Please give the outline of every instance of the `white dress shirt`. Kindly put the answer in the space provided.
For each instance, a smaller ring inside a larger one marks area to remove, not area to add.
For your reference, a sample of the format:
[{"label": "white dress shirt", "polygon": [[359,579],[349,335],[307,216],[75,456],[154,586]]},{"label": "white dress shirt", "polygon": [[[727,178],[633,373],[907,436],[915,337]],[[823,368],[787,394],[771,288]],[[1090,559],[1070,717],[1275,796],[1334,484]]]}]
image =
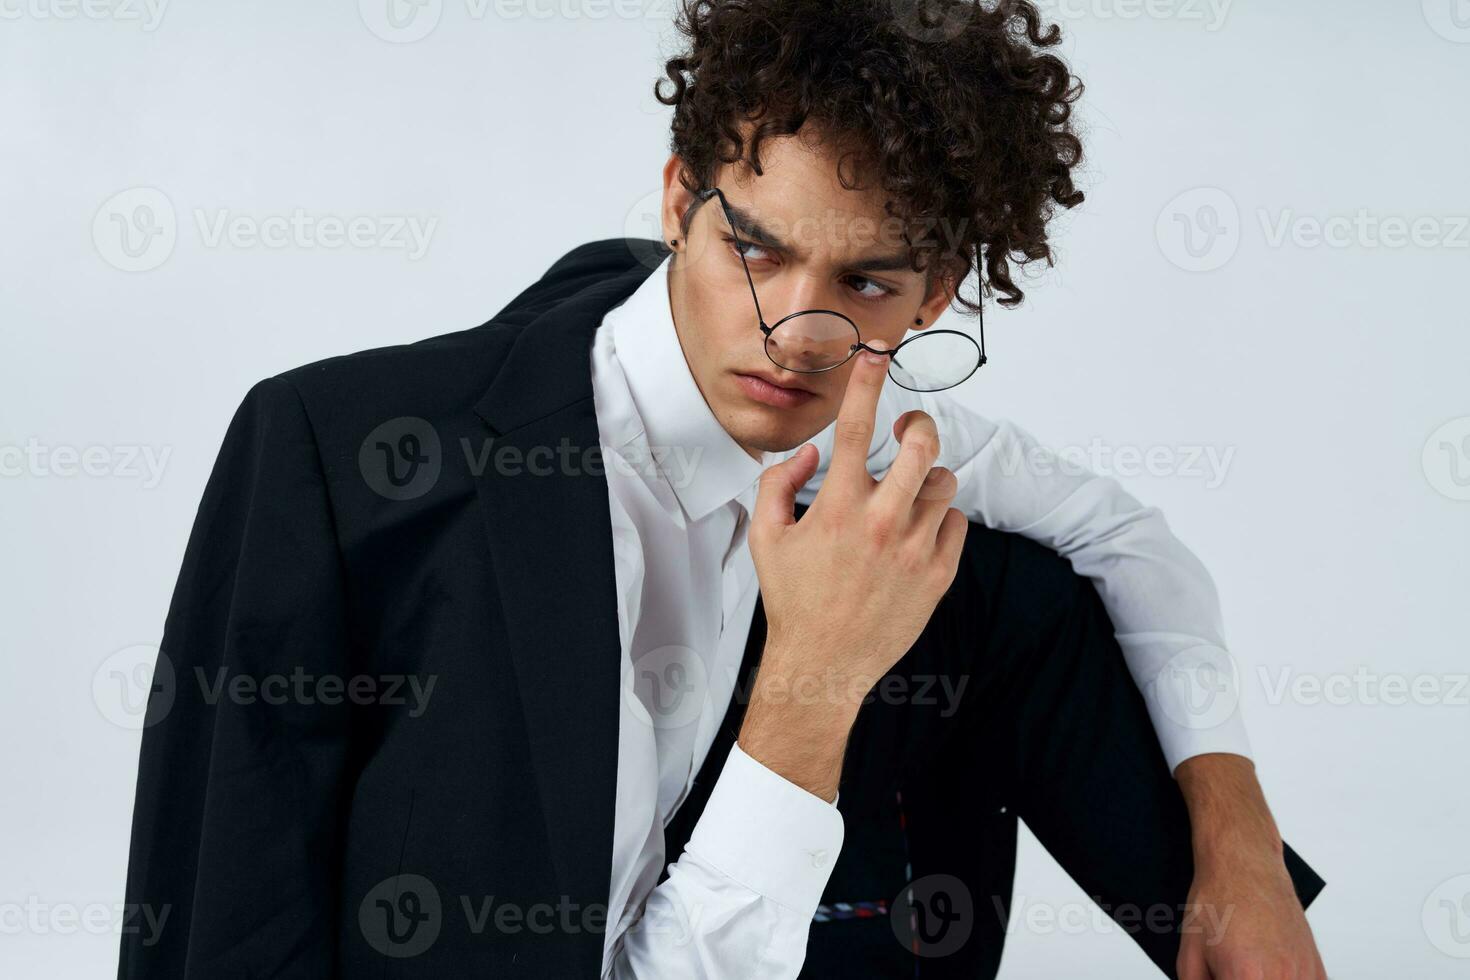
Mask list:
[{"label": "white dress shirt", "polygon": [[[609,492],[623,670],[612,870],[603,965],[603,977],[796,977],[804,961],[808,929],[843,842],[840,811],[758,763],[734,745],[682,856],[665,854],[664,830],[698,773],[734,690],[758,591],[746,535],[761,471],[796,451],[752,457],[729,436],[704,401],[683,357],[668,302],[667,257],[628,299],[608,313],[591,349],[594,400]],[[953,504],[973,521],[1033,538],[1064,555],[1097,585],[1171,767],[1203,751],[1249,754],[1213,583],[1203,565],[1169,531],[1159,511],[1141,506],[1115,482],[1064,464],[1010,422],[992,423],[941,393],[916,394],[889,381],[883,389],[868,469],[879,478],[899,451],[891,424],[903,411],[927,410],[939,424],[943,464],[956,472],[960,488]],[[831,460],[832,425],[812,440],[820,452],[819,471],[796,498],[810,505]],[[661,869],[672,857],[668,880],[656,887]]]}]

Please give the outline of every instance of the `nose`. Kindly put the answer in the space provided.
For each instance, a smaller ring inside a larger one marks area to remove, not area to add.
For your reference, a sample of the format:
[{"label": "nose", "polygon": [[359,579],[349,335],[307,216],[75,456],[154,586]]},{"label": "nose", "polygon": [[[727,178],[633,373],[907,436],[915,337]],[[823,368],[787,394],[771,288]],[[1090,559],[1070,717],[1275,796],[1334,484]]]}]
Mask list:
[{"label": "nose", "polygon": [[[785,276],[778,282],[773,282],[770,287],[775,314],[768,322],[774,322],[787,315],[806,310],[830,308],[831,304],[824,292],[825,284],[816,276],[794,271]],[[764,296],[762,306],[767,306]]]}]

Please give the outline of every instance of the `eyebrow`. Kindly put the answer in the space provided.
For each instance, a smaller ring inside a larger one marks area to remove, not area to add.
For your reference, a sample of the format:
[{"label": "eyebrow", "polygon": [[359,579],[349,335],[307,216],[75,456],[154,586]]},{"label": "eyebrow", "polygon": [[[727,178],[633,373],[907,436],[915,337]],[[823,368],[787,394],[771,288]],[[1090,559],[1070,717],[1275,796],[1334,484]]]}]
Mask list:
[{"label": "eyebrow", "polygon": [[[763,227],[750,215],[733,203],[728,203],[729,215],[733,218],[735,230],[741,238],[751,243],[784,252],[799,254],[799,250],[782,242],[780,238]],[[845,268],[857,272],[880,272],[913,271],[908,250],[903,250],[863,257],[846,264]]]},{"label": "eyebrow", "polygon": [[[728,213],[733,222],[735,230],[739,235],[752,243],[786,251],[792,251],[777,236],[763,228],[756,220],[735,204],[727,202]],[[718,198],[712,199],[718,203]]]}]

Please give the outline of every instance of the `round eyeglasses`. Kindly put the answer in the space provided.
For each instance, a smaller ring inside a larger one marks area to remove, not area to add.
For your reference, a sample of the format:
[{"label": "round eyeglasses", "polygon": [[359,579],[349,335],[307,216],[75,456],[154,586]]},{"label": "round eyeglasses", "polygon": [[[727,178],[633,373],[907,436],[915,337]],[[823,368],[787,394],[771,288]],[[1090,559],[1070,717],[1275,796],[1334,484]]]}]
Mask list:
[{"label": "round eyeglasses", "polygon": [[979,322],[980,343],[964,332],[945,329],[931,329],[916,333],[891,350],[876,351],[864,343],[855,322],[839,311],[823,309],[803,310],[787,315],[768,327],[764,319],[732,211],[720,188],[714,187],[696,193],[701,202],[717,196],[737,247],[756,309],[758,325],[764,335],[766,356],[777,366],[796,373],[819,373],[836,369],[862,349],[890,356],[889,376],[899,385],[913,391],[929,392],[952,388],[967,379],[988,360],[984,351],[983,311]]}]

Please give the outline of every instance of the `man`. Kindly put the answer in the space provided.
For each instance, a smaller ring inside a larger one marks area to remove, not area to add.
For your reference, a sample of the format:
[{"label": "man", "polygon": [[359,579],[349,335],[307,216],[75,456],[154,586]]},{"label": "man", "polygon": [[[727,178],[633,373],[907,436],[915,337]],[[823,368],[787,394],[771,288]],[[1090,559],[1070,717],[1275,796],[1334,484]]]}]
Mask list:
[{"label": "man", "polygon": [[[1200,715],[1170,692],[1167,671],[1218,663],[1223,650],[1209,578],[1158,517],[1108,481],[1006,467],[1001,453],[1034,444],[934,393],[980,363],[916,356],[963,277],[955,261],[986,247],[984,279],[1016,299],[1005,252],[1046,253],[1039,188],[1071,202],[1065,113],[1020,111],[1069,101],[1037,34],[1030,4],[1003,4],[939,43],[873,4],[729,3],[685,8],[691,54],[673,62],[676,151],[664,169],[664,246],[620,239],[574,248],[490,322],[474,330],[308,365],[255,385],[231,424],[190,540],[160,649],[177,680],[144,735],[127,901],[170,911],[158,943],[125,933],[120,976],[668,976],[993,975],[999,961],[1017,815],[1166,973],[1188,977],[1323,976],[1302,911],[1323,883],[1281,840],[1255,782],[1235,712]],[[898,259],[905,236],[873,235],[897,199],[907,232],[919,215],[969,219],[924,269]],[[927,160],[934,172],[902,193],[841,180],[855,147],[859,171],[882,178]],[[994,186],[967,204],[937,194],[969,161],[994,170]],[[903,161],[885,159],[872,135],[897,124],[885,87],[906,96]],[[984,140],[977,105],[954,97],[984,86],[987,111],[1010,121]],[[750,97],[771,95],[758,161]],[[722,160],[718,142],[734,133],[739,153]],[[1009,149],[1025,167],[999,167],[993,156]],[[1007,71],[966,76],[998,57]]]}]

